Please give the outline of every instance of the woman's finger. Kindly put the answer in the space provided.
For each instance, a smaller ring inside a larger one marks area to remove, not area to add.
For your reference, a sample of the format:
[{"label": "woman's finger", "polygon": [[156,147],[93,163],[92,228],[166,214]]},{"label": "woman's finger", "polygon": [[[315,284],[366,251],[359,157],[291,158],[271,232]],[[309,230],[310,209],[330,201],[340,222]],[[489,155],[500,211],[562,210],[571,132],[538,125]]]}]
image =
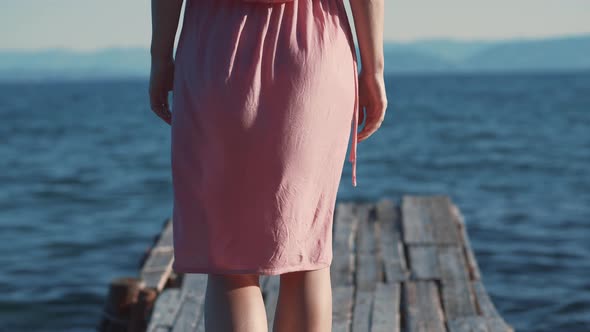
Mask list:
[{"label": "woman's finger", "polygon": [[363,129],[358,135],[358,141],[362,141],[366,139],[376,132],[379,127],[379,125],[374,121],[367,121]]},{"label": "woman's finger", "polygon": [[168,100],[168,94],[169,93],[165,92],[165,96],[163,102],[161,111],[162,117],[163,120],[169,124],[171,124],[171,119],[172,115],[170,111],[170,108]]},{"label": "woman's finger", "polygon": [[171,124],[171,113],[167,112],[166,110],[166,106],[162,104],[163,105],[157,105],[152,107],[152,110],[153,108],[155,114],[164,121],[169,124]]},{"label": "woman's finger", "polygon": [[367,107],[367,119],[362,131],[358,135],[358,140],[361,141],[366,139],[376,132],[380,127],[384,119],[385,112],[384,111],[385,106],[378,102],[378,107],[372,106]]},{"label": "woman's finger", "polygon": [[169,111],[169,107],[167,97],[164,97],[162,93],[158,93],[154,92],[150,93],[150,104],[152,110],[156,115],[169,124],[171,124],[171,112]]}]

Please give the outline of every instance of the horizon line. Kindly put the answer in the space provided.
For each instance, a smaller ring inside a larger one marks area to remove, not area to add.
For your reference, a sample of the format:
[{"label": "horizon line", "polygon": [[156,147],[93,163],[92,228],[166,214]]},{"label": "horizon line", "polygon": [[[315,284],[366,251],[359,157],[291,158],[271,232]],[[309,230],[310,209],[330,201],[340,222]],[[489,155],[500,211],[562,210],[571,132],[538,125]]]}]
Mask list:
[{"label": "horizon line", "polygon": [[[410,44],[424,42],[442,42],[465,43],[492,43],[515,42],[523,42],[540,41],[556,39],[564,39],[590,37],[590,32],[561,34],[542,36],[519,36],[503,38],[474,38],[452,37],[445,36],[408,39],[385,39],[383,44]],[[127,44],[129,45],[118,45],[114,44],[90,48],[84,48],[61,45],[37,47],[6,48],[0,47],[0,52],[28,52],[51,51],[60,51],[76,53],[90,53],[108,50],[125,49],[149,49],[150,45],[143,44],[139,45]]]}]

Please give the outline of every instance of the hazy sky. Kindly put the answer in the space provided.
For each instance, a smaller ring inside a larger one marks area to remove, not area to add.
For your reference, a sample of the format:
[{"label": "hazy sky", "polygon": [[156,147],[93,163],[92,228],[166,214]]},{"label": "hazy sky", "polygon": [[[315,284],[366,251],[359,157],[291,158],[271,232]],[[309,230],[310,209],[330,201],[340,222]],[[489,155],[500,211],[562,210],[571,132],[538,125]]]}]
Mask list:
[{"label": "hazy sky", "polygon": [[[385,0],[385,39],[390,40],[409,40],[426,38],[491,39],[555,36],[570,34],[590,33],[590,0],[497,0],[493,1],[469,0],[423,1],[417,0]],[[150,21],[150,0],[2,0],[0,7],[0,48],[27,48],[60,47],[87,49],[114,46],[148,46],[151,32]],[[348,0],[344,0],[350,13]]]}]

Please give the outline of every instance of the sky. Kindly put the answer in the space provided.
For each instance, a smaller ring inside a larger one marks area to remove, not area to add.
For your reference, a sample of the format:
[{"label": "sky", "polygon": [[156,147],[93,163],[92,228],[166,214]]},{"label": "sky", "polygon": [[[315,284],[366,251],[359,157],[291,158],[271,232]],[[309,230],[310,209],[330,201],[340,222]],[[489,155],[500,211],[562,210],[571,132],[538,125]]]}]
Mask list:
[{"label": "sky", "polygon": [[[590,0],[497,0],[493,1],[465,0],[427,1],[423,0],[385,0],[384,39],[390,41],[409,41],[419,39],[446,38],[461,40],[489,40],[523,38],[537,38],[590,33]],[[0,49],[31,49],[61,47],[76,49],[92,49],[110,47],[149,47],[151,33],[150,0],[2,0],[0,12]],[[351,25],[354,26],[348,0],[341,0],[345,2]]]}]

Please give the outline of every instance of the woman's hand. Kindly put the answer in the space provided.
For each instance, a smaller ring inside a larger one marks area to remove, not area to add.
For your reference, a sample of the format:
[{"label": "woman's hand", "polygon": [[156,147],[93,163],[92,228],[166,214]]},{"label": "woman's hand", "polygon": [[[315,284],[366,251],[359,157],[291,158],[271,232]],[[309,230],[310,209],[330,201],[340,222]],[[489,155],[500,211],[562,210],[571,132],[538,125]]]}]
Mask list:
[{"label": "woman's hand", "polygon": [[362,111],[363,106],[366,111],[366,121],[364,127],[357,135],[359,141],[365,140],[377,131],[384,119],[388,102],[387,100],[383,73],[363,73],[362,68],[359,77],[359,124],[361,124],[365,116]]},{"label": "woman's hand", "polygon": [[152,111],[159,117],[171,126],[171,114],[168,99],[168,92],[173,89],[174,73],[174,63],[172,59],[168,60],[152,59],[151,64],[149,89],[150,103]]}]

